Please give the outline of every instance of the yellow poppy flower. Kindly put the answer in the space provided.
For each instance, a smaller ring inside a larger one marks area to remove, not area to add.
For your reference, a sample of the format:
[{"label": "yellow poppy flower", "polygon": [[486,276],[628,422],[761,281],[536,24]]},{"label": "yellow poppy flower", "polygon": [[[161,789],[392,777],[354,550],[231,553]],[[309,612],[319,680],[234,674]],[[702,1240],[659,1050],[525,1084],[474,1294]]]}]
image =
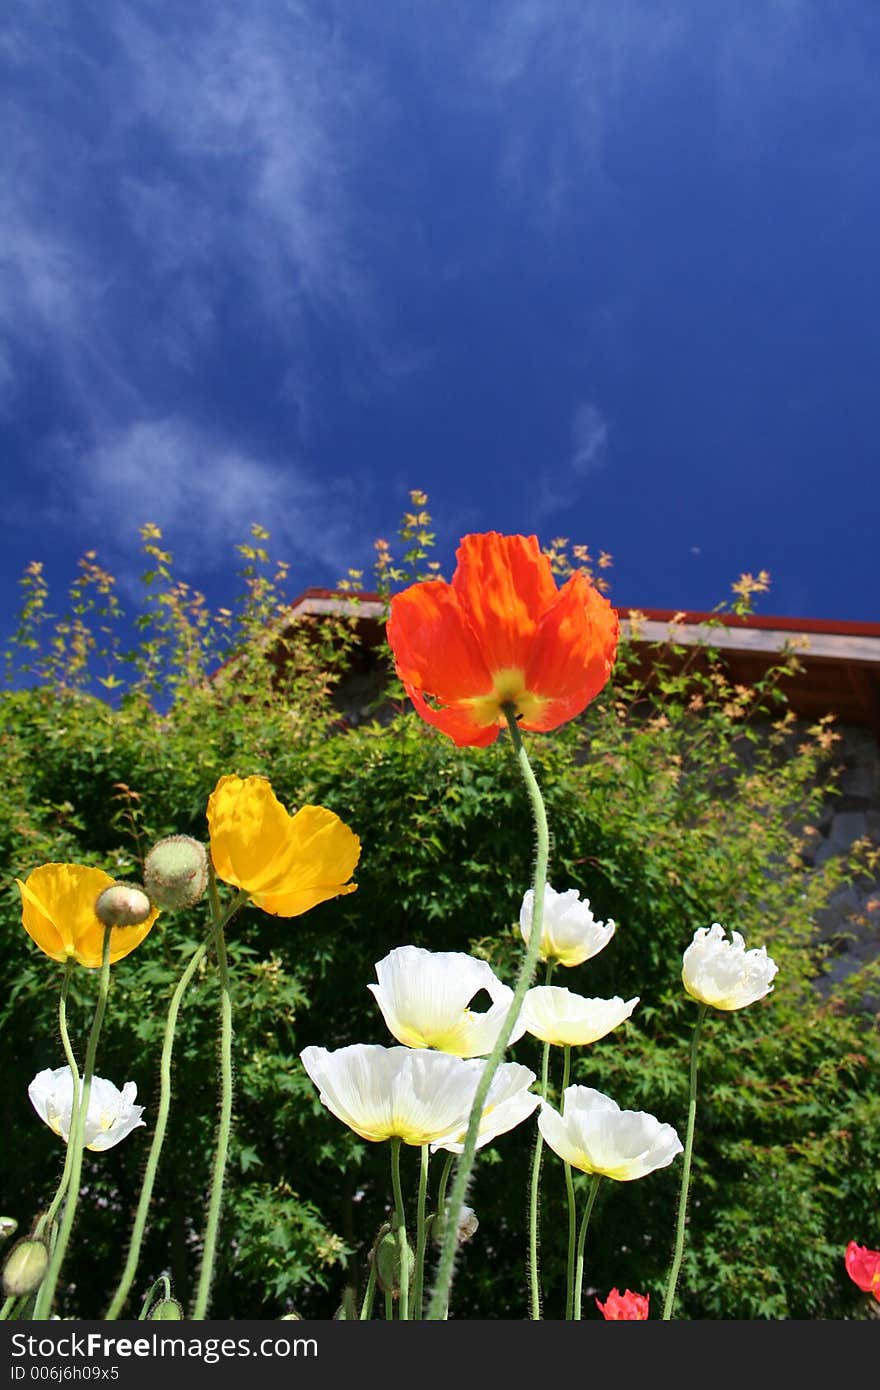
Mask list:
[{"label": "yellow poppy flower", "polygon": [[240,777],[232,775],[221,777],[208,801],[207,813],[212,861],[218,878],[248,892],[254,904],[271,914],[283,917],[299,916],[323,901],[355,891],[357,884],[348,882],[360,856],[360,839],[335,813],[323,807],[307,805],[291,816],[277,799],[268,780],[260,776]]},{"label": "yellow poppy flower", "polygon": [[[55,961],[64,962],[71,958],[87,968],[100,968],[102,961],[105,927],[95,913],[98,896],[116,880],[99,868],[66,863],[50,863],[35,868],[24,882],[16,879],[22,898],[22,921],[26,930],[42,951]],[[138,925],[111,928],[110,964],[120,960],[137,947],[150,931],[158,915],[158,909],[153,908],[147,918]]]}]

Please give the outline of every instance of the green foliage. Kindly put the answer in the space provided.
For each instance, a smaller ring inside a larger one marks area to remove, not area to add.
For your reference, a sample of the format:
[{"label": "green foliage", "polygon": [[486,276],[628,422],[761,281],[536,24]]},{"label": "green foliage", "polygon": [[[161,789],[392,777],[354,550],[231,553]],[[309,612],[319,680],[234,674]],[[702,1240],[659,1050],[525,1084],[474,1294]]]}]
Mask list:
[{"label": "green foliage", "polygon": [[[0,950],[7,986],[0,998],[0,1121],[4,1130],[1,1206],[25,1231],[54,1192],[64,1152],[34,1116],[25,1089],[37,1070],[62,1064],[55,1015],[61,971],[23,933],[14,879],[51,860],[94,864],[134,881],[154,840],[177,832],[206,840],[205,803],[220,775],[264,773],[285,805],[326,804],[362,837],[357,892],[285,921],[249,909],[236,918],[229,945],[235,1008],[235,1123],[211,1312],[212,1317],[332,1316],[348,1287],[362,1295],[368,1250],[389,1209],[389,1147],[364,1143],[326,1112],[298,1060],[303,1046],[391,1041],[368,989],[376,961],[403,943],[479,953],[512,982],[521,956],[518,908],[532,877],[533,833],[528,802],[506,737],[484,750],[460,750],[408,712],[393,681],[375,720],[346,729],[333,698],[356,638],[353,617],[290,624],[281,590],[286,567],[272,563],[259,529],[242,550],[242,601],[211,615],[202,597],[175,579],[156,527],[144,527],[146,596],[137,646],[124,648],[112,578],[87,556],[64,619],[52,620],[40,566],[31,566],[0,715],[0,854],[8,872],[0,899]],[[867,979],[819,992],[824,963],[814,924],[832,891],[861,868],[859,856],[808,869],[803,848],[834,775],[835,736],[827,720],[805,729],[784,712],[788,655],[758,688],[732,689],[715,653],[685,654],[674,634],[644,679],[635,642],[624,640],[611,685],[578,721],[527,744],[551,822],[551,885],[575,888],[619,928],[605,952],[553,981],[590,996],[641,997],[629,1024],[574,1058],[573,1078],[686,1130],[688,1047],[697,1009],[680,988],[681,955],[696,928],[717,920],[770,949],[780,968],[774,993],[738,1015],[710,1014],[702,1031],[695,1160],[677,1315],[692,1318],[859,1318],[871,1313],[842,1266],[847,1240],[877,1245],[880,1045],[875,1021],[859,1004]],[[217,976],[208,959],[184,1002],[175,1045],[173,1110],[130,1315],[162,1273],[186,1307],[191,1303],[217,1124]],[[481,1227],[458,1262],[452,1316],[490,1318],[525,1316],[526,1191],[534,1126],[525,1126],[479,1154],[470,1198]],[[97,1071],[118,1083],[135,1080],[148,1125],[157,1108],[159,1051],[169,995],[206,925],[200,910],[164,915],[139,949],[116,965]],[[141,1129],[109,1154],[85,1154],[85,1190],[59,1294],[62,1315],[100,1318],[123,1265],[150,1130]],[[672,1251],[680,1167],[676,1164],[637,1183],[602,1185],[588,1241],[586,1287],[603,1297],[613,1285],[649,1292],[658,1315]],[[562,1316],[566,1234],[565,1186],[553,1155],[545,1156],[541,1248],[546,1317]],[[376,582],[381,594],[437,574],[423,493],[401,525],[402,561],[377,542]],[[69,1020],[81,1057],[97,983],[93,972],[75,972]],[[554,571],[591,566],[587,552],[552,541]],[[540,1045],[525,1037],[511,1055],[540,1071]],[[404,1184],[415,1195],[417,1155],[403,1152]],[[739,612],[762,582],[735,585]],[[562,1059],[554,1053],[551,1087],[559,1086]],[[350,597],[359,577],[350,573],[339,592]]]}]

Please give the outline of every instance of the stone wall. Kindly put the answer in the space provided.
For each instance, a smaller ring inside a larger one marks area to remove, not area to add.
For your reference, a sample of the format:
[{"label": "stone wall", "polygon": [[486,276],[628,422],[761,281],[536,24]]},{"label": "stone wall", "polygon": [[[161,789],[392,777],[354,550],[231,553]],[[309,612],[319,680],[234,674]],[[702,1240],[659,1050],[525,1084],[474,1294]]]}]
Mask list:
[{"label": "stone wall", "polygon": [[[839,724],[837,731],[842,737],[837,749],[838,773],[826,799],[813,844],[807,856],[807,862],[819,866],[832,856],[851,854],[854,842],[866,837],[880,849],[880,739],[865,727]],[[819,936],[833,945],[835,953],[824,988],[844,978],[859,966],[880,957],[880,877],[860,877],[856,882],[838,889],[818,919]]]}]

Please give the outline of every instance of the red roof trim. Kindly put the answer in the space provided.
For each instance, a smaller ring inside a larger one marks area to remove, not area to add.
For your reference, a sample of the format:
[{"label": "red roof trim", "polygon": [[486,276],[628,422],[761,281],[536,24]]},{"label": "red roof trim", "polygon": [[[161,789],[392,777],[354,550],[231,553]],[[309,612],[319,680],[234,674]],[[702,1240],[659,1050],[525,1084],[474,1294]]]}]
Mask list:
[{"label": "red roof trim", "polygon": [[[641,614],[647,621],[670,622],[676,617],[682,624],[695,625],[716,621],[729,628],[747,628],[849,636],[880,637],[880,622],[874,623],[862,621],[816,619],[761,615],[739,615],[728,613],[720,614],[711,612],[645,608],[623,606],[616,609],[619,616],[626,619],[633,613]],[[303,591],[290,605],[294,609],[308,598],[360,599],[364,601],[379,602],[382,597],[379,593],[367,591],[348,591],[318,587],[310,587]]]}]

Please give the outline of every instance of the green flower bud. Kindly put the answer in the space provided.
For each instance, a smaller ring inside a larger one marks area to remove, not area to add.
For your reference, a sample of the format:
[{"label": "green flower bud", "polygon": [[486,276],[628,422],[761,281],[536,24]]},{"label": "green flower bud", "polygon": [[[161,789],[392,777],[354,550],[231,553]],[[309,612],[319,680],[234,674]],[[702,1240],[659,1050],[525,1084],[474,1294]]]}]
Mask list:
[{"label": "green flower bud", "polygon": [[95,907],[95,913],[105,927],[123,927],[139,925],[149,917],[152,907],[150,900],[143,888],[138,885],[121,882],[116,882],[108,887],[99,895]]},{"label": "green flower bud", "polygon": [[181,1305],[175,1298],[166,1298],[155,1304],[149,1315],[149,1320],[183,1320],[183,1310]]},{"label": "green flower bud", "polygon": [[0,1239],[6,1239],[15,1233],[18,1227],[18,1221],[14,1218],[6,1216],[0,1216]]},{"label": "green flower bud", "polygon": [[281,1316],[280,1320],[302,1320],[301,1315],[293,1311],[292,1311]]},{"label": "green flower bud", "polygon": [[198,902],[206,890],[208,879],[207,853],[203,844],[189,836],[173,835],[160,840],[148,853],[144,868],[144,885],[151,900],[158,907],[171,910],[184,910]]},{"label": "green flower bud", "polygon": [[19,1241],[13,1248],[4,1264],[2,1278],[3,1291],[6,1297],[28,1295],[38,1289],[46,1273],[49,1260],[48,1248],[42,1240],[26,1237]]},{"label": "green flower bud", "polygon": [[[400,1293],[401,1277],[400,1247],[397,1231],[386,1227],[384,1233],[380,1233],[373,1247],[372,1256],[376,1266],[377,1282],[382,1291],[397,1299]],[[407,1241],[408,1258],[407,1266],[409,1280],[411,1284],[414,1271],[415,1259],[412,1248]]]}]

